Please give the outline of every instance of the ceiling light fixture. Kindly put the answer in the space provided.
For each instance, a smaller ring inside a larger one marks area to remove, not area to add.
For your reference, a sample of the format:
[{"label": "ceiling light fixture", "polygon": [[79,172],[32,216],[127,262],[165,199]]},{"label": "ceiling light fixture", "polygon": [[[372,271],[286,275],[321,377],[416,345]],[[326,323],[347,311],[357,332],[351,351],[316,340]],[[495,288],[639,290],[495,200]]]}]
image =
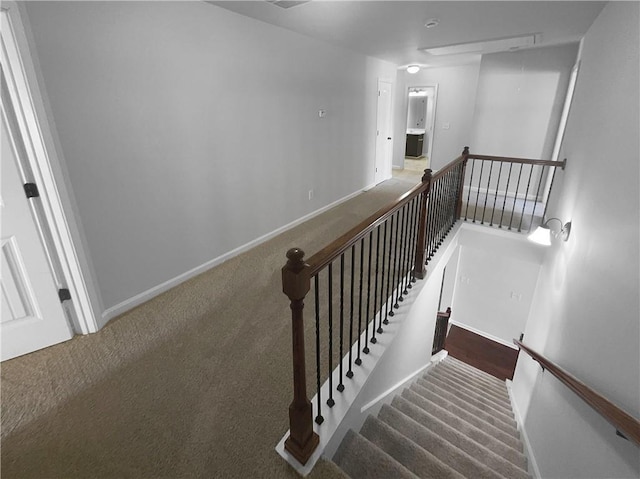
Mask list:
[{"label": "ceiling light fixture", "polygon": [[433,19],[430,19],[425,22],[425,27],[428,28],[432,28],[438,26],[440,22],[440,20],[436,18],[431,18]]},{"label": "ceiling light fixture", "polygon": [[536,35],[533,34],[529,35],[487,40],[483,41],[450,45],[430,48],[420,48],[420,50],[429,54],[438,56],[442,55],[490,53],[505,51],[515,48],[529,47],[536,44]]},{"label": "ceiling light fixture", "polygon": [[[528,236],[528,240],[540,245],[549,246],[551,245],[551,237],[561,238],[565,243],[568,239],[571,231],[571,222],[564,223],[558,218],[550,218],[541,225],[537,227],[535,231]],[[553,220],[560,221],[561,229],[557,232],[553,233],[548,225]]]},{"label": "ceiling light fixture", "polygon": [[406,68],[407,72],[411,74],[414,74],[420,71],[420,66],[418,65],[411,65]]}]

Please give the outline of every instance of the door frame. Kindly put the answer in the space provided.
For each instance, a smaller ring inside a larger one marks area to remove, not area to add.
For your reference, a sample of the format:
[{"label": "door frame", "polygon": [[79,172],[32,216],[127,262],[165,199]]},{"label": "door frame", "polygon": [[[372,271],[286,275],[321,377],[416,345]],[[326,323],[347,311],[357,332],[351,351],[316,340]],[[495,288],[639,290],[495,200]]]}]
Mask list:
[{"label": "door frame", "polygon": [[[391,177],[393,149],[393,112],[394,90],[394,83],[391,79],[379,77],[377,78],[376,91],[377,95],[376,106],[376,126],[374,164],[374,185],[386,180]],[[381,174],[376,174],[376,168],[378,168],[378,147],[379,125],[378,106],[380,95],[380,84],[381,82],[389,84],[389,110],[387,113],[387,131],[388,135],[391,139],[386,149],[386,156],[384,159],[384,164],[381,165],[384,170]]]},{"label": "door frame", "polygon": [[[427,157],[430,165],[432,164],[433,159],[432,157],[433,147],[435,140],[437,106],[437,102],[439,85],[437,82],[433,84],[425,84],[407,85],[405,93],[404,132],[404,143],[406,146],[406,138],[407,124],[409,109],[409,91],[413,88],[433,88],[434,93],[433,96],[433,102],[432,113],[429,125],[430,131],[427,153]],[[403,154],[403,166],[404,164],[405,158]]]},{"label": "door frame", "polygon": [[17,127],[17,134],[21,135],[26,151],[24,162],[20,167],[24,179],[35,183],[38,187],[40,200],[37,204],[36,221],[58,288],[67,288],[72,300],[62,303],[75,333],[86,334],[97,332],[100,328],[97,319],[97,308],[102,307],[99,294],[93,283],[87,281],[80,263],[88,264],[79,236],[79,229],[74,217],[65,212],[64,204],[72,205],[63,181],[56,181],[54,171],[61,175],[63,170],[57,154],[52,134],[53,130],[48,126],[44,100],[38,88],[36,72],[29,50],[25,28],[16,2],[5,2],[0,10],[1,24],[0,34],[2,69],[10,105],[2,105],[3,112]]}]

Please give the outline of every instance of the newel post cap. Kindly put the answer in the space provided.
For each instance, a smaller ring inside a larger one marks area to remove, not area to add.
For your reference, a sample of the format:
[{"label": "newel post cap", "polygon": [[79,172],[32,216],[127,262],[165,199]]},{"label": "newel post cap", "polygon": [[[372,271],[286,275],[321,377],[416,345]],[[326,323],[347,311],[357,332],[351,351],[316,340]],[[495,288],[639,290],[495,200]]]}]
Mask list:
[{"label": "newel post cap", "polygon": [[462,154],[464,155],[468,155],[469,153],[469,146],[465,146],[463,149],[463,150]]},{"label": "newel post cap", "polygon": [[432,169],[425,169],[424,172],[424,176],[423,174],[422,181],[423,183],[430,182],[432,178]]},{"label": "newel post cap", "polygon": [[286,264],[282,269],[282,281],[284,294],[288,296],[290,300],[300,300],[305,297],[310,288],[310,283],[309,266],[304,261],[304,251],[299,248],[293,248],[288,250],[286,255],[288,259]]}]

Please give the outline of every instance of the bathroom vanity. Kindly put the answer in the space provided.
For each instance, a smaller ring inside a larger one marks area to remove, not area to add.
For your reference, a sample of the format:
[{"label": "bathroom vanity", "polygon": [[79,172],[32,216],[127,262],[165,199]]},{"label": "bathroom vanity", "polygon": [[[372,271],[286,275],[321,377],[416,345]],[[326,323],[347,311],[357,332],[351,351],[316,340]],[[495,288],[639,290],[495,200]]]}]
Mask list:
[{"label": "bathroom vanity", "polygon": [[425,131],[416,129],[407,129],[405,156],[417,158],[423,156],[424,147],[425,141]]}]

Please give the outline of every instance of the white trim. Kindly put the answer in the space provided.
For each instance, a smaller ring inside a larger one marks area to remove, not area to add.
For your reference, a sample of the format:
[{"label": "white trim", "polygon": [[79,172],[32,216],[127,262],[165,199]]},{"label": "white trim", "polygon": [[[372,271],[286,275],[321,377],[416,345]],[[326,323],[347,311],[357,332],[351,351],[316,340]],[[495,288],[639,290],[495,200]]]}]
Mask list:
[{"label": "white trim", "polygon": [[87,285],[79,263],[78,253],[75,247],[60,195],[51,166],[52,156],[55,156],[54,150],[46,143],[42,130],[44,118],[38,118],[36,111],[36,104],[40,104],[40,98],[30,89],[34,82],[30,83],[25,62],[31,59],[25,41],[19,41],[16,35],[18,28],[22,33],[23,27],[14,3],[10,8],[2,9],[1,16],[2,62],[7,87],[11,100],[17,122],[27,154],[28,165],[34,181],[39,186],[42,208],[46,224],[38,227],[49,230],[53,245],[48,249],[56,255],[56,261],[51,264],[59,264],[62,271],[58,275],[65,283],[57,286],[68,288],[71,294],[74,328],[77,333],[86,334],[99,330]]},{"label": "white trim", "polygon": [[479,330],[473,327],[467,325],[461,322],[453,320],[450,320],[449,323],[457,326],[463,329],[467,330],[485,338],[503,345],[515,350],[518,350],[518,347],[511,343],[500,338]]},{"label": "white trim", "polygon": [[441,350],[441,351],[432,356],[429,363],[428,363],[398,382],[387,390],[361,408],[360,412],[363,413],[391,394],[393,394],[401,387],[405,384],[415,379],[420,374],[424,372],[425,370],[430,369],[446,358],[449,353],[445,350]]},{"label": "white trim", "polygon": [[323,213],[332,208],[357,196],[363,192],[372,188],[376,185],[369,185],[364,188],[348,195],[275,230],[253,240],[207,262],[147,290],[109,308],[104,311],[102,315],[101,327],[111,319],[117,316],[190,279],[262,243],[267,241],[280,234],[318,215]]},{"label": "white trim", "polygon": [[507,379],[506,381],[506,385],[511,403],[512,408],[525,450],[525,454],[528,460],[528,473],[533,476],[534,479],[539,479],[542,477],[533,452],[529,438],[524,427],[524,423],[513,394],[512,381]]}]

